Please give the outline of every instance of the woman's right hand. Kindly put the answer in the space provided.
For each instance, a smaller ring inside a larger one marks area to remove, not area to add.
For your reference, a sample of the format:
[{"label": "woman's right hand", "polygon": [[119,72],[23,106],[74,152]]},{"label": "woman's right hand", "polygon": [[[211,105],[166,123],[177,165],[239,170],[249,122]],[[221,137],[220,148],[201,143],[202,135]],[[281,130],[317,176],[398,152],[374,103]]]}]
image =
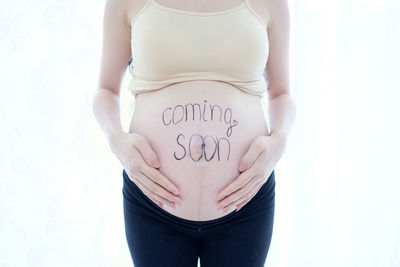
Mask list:
[{"label": "woman's right hand", "polygon": [[137,133],[131,133],[119,132],[113,134],[110,138],[110,148],[120,161],[129,177],[141,190],[142,192],[161,207],[163,207],[163,202],[175,209],[175,203],[181,204],[181,200],[178,195],[179,191],[177,187],[156,168],[160,168],[160,163],[156,154],[151,147],[147,139],[143,136]]}]

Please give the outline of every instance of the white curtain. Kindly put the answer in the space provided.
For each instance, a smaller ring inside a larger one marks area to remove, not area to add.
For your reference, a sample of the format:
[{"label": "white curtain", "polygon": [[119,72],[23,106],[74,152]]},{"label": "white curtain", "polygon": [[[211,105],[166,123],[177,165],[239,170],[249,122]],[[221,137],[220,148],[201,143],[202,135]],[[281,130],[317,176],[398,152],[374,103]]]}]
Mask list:
[{"label": "white curtain", "polygon": [[[296,122],[290,135],[288,149],[276,167],[276,205],[274,231],[266,266],[289,267],[400,267],[400,165],[399,119],[400,111],[400,1],[380,0],[291,0],[291,87],[297,110]],[[98,79],[104,1],[35,1],[2,1],[0,12],[0,66],[2,93],[0,100],[0,266],[132,266],[125,238],[122,209],[122,166],[108,148],[107,143],[91,112],[91,101]],[[126,130],[134,101],[126,89],[129,76],[127,72],[121,95],[121,116]]]}]

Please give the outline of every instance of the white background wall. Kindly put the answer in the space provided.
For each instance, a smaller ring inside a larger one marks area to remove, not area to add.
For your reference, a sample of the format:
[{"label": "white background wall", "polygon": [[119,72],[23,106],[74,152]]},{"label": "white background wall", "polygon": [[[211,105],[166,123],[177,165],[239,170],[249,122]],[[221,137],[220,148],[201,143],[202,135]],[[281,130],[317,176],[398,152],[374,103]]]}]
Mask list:
[{"label": "white background wall", "polygon": [[[276,207],[274,232],[266,266],[289,267],[400,267],[400,174],[398,161],[400,157],[399,127],[400,103],[400,1],[368,0],[290,0],[292,21],[291,52],[292,91],[297,105],[297,116],[286,153],[276,167]],[[1,77],[0,126],[0,266],[59,266],[132,266],[125,238],[122,209],[122,166],[109,149],[106,141],[91,112],[91,101],[98,79],[102,34],[102,20],[104,1],[38,1],[1,1],[0,18],[0,71]],[[129,76],[128,71],[121,93],[121,116],[126,129],[134,102],[126,89]]]}]

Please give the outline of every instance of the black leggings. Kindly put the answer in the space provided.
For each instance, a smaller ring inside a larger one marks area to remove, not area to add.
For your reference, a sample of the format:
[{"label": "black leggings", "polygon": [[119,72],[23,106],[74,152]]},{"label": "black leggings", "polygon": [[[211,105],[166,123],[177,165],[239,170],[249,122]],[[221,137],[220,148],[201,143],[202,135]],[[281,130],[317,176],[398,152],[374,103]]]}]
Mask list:
[{"label": "black leggings", "polygon": [[135,267],[196,267],[200,256],[200,267],[264,267],[272,236],[275,204],[275,178],[274,171],[252,199],[238,211],[235,210],[217,219],[205,221],[197,221],[187,220],[176,216],[166,211],[160,207],[144,194],[138,186],[128,177],[127,173],[123,169],[123,207],[126,238],[132,259]]}]

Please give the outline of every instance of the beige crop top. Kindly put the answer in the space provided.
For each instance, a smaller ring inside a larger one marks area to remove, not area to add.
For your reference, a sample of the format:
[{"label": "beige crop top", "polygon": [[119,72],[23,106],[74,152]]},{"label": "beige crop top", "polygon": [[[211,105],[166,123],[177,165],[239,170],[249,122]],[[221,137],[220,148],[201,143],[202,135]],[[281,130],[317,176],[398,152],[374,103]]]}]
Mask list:
[{"label": "beige crop top", "polygon": [[264,23],[254,11],[246,0],[238,6],[227,10],[210,12],[199,12],[180,10],[162,5],[154,0],[148,0],[144,7],[139,11],[131,25],[131,47],[132,51],[131,72],[132,79],[130,81],[128,90],[135,96],[140,93],[157,90],[174,83],[191,80],[214,80],[226,82],[247,93],[263,97],[268,88],[264,73],[269,51],[267,28]]}]

